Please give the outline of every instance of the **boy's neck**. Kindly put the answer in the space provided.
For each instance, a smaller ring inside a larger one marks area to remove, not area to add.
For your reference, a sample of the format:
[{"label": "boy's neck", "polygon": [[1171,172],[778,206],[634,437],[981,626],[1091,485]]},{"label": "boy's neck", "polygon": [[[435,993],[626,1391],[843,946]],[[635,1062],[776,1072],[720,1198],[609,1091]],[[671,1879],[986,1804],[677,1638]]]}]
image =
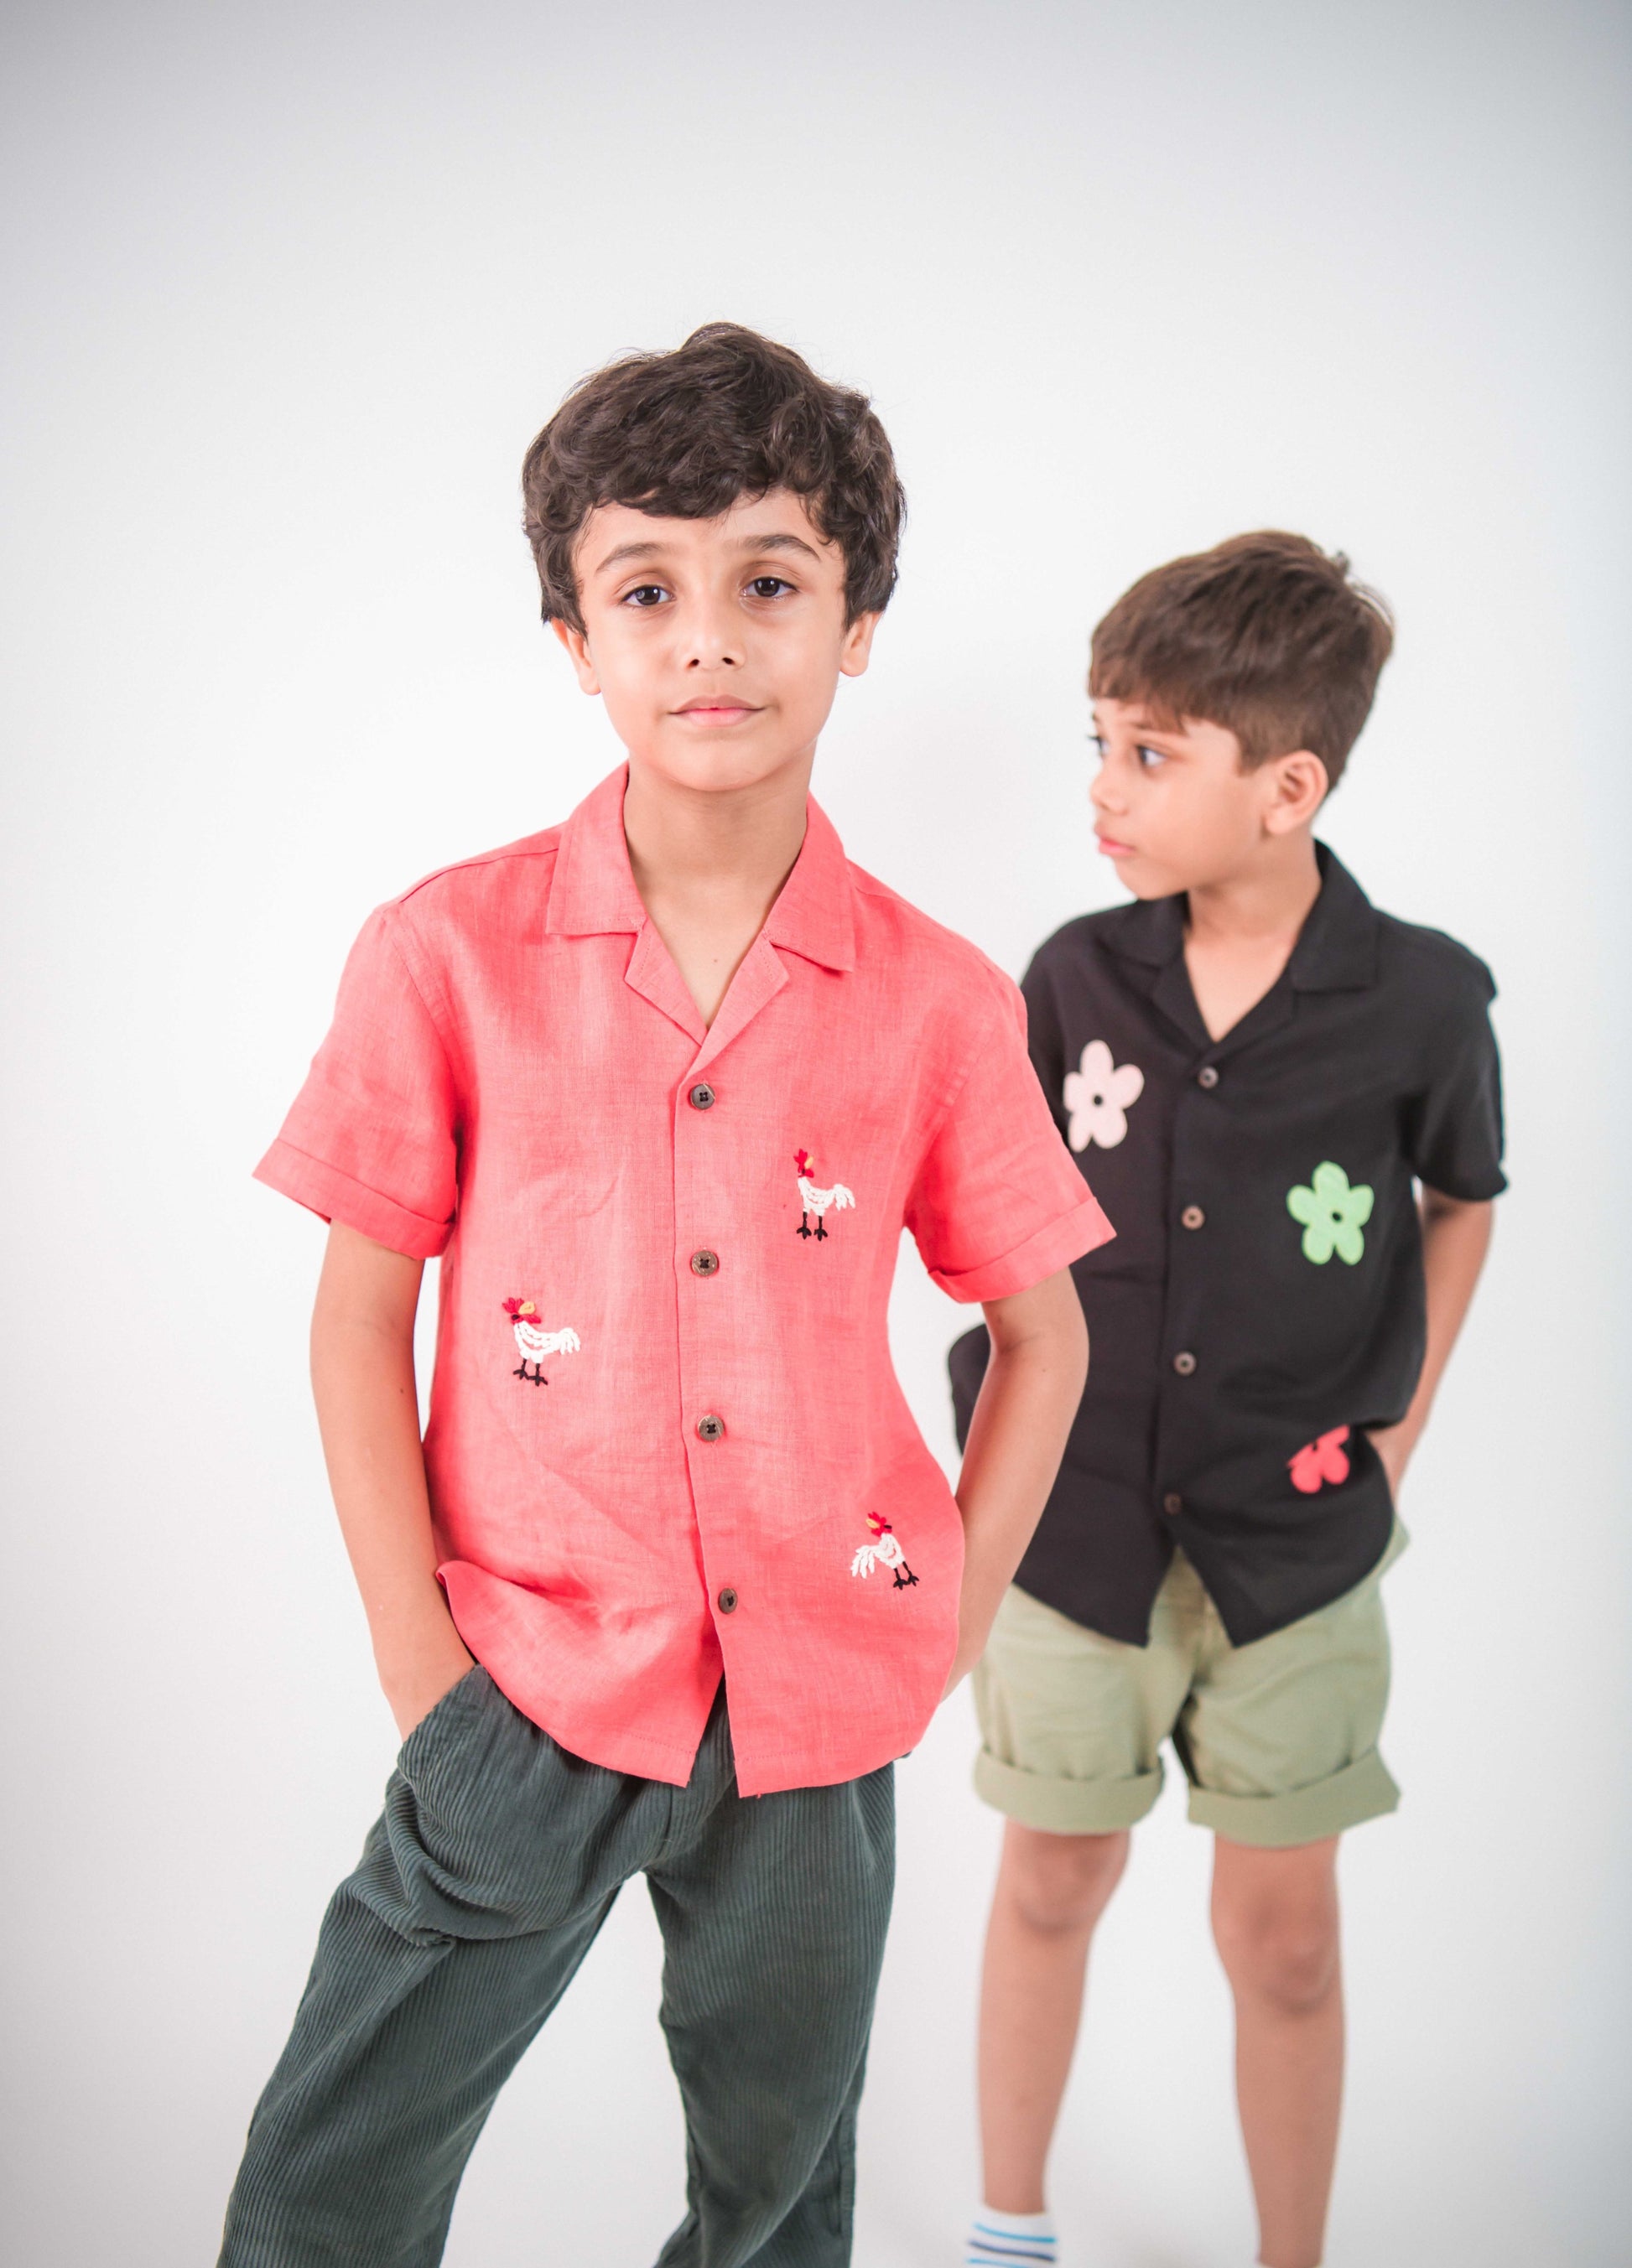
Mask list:
[{"label": "boy's neck", "polygon": [[1193,996],[1209,1037],[1220,1041],[1272,988],[1282,974],[1322,885],[1311,833],[1305,828],[1291,836],[1266,839],[1248,868],[1228,879],[1189,891],[1184,953]]},{"label": "boy's neck", "polygon": [[1303,827],[1291,836],[1265,840],[1246,866],[1225,879],[1193,887],[1186,893],[1186,939],[1202,949],[1235,945],[1265,947],[1284,939],[1289,952],[1320,892],[1321,880],[1312,830]]},{"label": "boy's neck", "polygon": [[711,1024],[735,971],[760,932],[799,855],[805,832],[812,751],[802,759],[738,788],[692,788],[631,762],[622,816],[631,873],[646,910],[688,986],[705,1025]]},{"label": "boy's neck", "polygon": [[804,836],[811,756],[738,789],[691,788],[631,762],[624,806],[624,833],[636,887],[650,909],[648,892],[763,897],[766,912],[797,858]]}]

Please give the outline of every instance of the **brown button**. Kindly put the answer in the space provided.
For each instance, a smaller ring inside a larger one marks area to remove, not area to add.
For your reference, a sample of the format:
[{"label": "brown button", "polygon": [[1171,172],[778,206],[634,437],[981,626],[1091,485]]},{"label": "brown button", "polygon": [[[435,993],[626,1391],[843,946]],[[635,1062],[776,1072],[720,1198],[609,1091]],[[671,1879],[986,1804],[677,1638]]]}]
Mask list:
[{"label": "brown button", "polygon": [[1178,1515],[1183,1510],[1183,1498],[1178,1492],[1169,1492],[1163,1497],[1162,1507],[1165,1514],[1170,1517]]},{"label": "brown button", "polygon": [[1188,1377],[1195,1373],[1197,1366],[1197,1359],[1193,1351],[1182,1351],[1175,1354],[1172,1359],[1172,1367],[1178,1375]]},{"label": "brown button", "polygon": [[700,1418],[695,1429],[698,1438],[705,1442],[715,1442],[724,1436],[726,1430],[724,1420],[717,1414],[710,1413]]},{"label": "brown button", "polygon": [[1197,1084],[1204,1089],[1210,1090],[1217,1086],[1220,1075],[1218,1070],[1213,1065],[1207,1064],[1201,1067],[1196,1073]]},{"label": "brown button", "polygon": [[738,1594],[735,1588],[727,1586],[719,1592],[716,1603],[720,1612],[727,1615],[735,1611],[738,1603]]},{"label": "brown button", "polygon": [[719,1271],[720,1263],[718,1255],[711,1250],[705,1248],[693,1253],[690,1263],[692,1272],[700,1277],[709,1277]]},{"label": "brown button", "polygon": [[706,1083],[699,1083],[691,1086],[688,1095],[688,1101],[691,1108],[698,1110],[706,1110],[713,1107],[716,1100],[715,1091]]},{"label": "brown button", "polygon": [[1182,1224],[1187,1230],[1198,1230],[1204,1226],[1206,1218],[1203,1209],[1199,1205],[1193,1204],[1184,1207],[1180,1217]]}]

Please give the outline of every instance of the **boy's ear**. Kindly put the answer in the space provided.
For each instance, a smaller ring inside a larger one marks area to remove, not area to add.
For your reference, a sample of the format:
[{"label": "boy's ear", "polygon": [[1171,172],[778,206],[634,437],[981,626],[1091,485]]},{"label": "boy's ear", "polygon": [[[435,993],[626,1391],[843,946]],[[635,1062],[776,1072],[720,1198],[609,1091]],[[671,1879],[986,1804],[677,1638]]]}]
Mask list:
[{"label": "boy's ear", "polygon": [[862,675],[868,667],[873,639],[880,619],[878,612],[858,615],[846,630],[841,651],[839,666],[841,674],[853,677]]},{"label": "boy's ear", "polygon": [[1310,750],[1296,750],[1265,764],[1266,797],[1263,820],[1268,832],[1276,835],[1289,834],[1311,821],[1329,791],[1329,779],[1324,761]]},{"label": "boy's ear", "polygon": [[587,694],[596,695],[602,690],[589,652],[586,632],[572,627],[559,616],[551,617],[550,626],[570,659],[581,689]]}]

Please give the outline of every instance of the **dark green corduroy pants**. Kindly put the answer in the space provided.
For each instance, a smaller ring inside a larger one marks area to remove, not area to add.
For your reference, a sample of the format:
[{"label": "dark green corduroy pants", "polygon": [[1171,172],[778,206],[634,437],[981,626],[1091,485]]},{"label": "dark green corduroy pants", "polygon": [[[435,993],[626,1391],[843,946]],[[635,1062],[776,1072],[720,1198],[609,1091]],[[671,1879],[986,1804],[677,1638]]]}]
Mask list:
[{"label": "dark green corduroy pants", "polygon": [[602,1769],[568,1754],[511,1705],[480,1668],[454,1687],[409,1737],[358,1867],[333,1897],[289,2043],[256,2110],[226,2220],[221,2268],[425,2268],[441,2258],[458,2181],[497,2092],[582,1962],[624,1881],[644,1871],[666,1946],[661,2016],[687,2117],[689,2213],[661,2254],[661,2268],[838,2268],[850,2254],[856,2111],[894,1878],[892,1768],[846,1784],[745,1799],[737,1795],[723,1692],[684,1790]]}]

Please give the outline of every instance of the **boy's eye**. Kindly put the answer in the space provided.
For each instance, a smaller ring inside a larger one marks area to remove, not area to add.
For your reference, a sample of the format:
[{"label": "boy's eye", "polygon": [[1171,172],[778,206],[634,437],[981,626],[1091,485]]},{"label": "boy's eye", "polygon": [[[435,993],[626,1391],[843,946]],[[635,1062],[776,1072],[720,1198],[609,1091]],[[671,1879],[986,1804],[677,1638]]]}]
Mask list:
[{"label": "boy's eye", "polygon": [[784,592],[790,591],[794,587],[783,578],[773,575],[762,575],[750,579],[748,587],[750,595],[760,600],[773,600]]},{"label": "boy's eye", "polygon": [[661,604],[668,594],[665,587],[655,584],[647,584],[635,587],[625,593],[623,603],[644,609]]},{"label": "boy's eye", "polygon": [[1104,737],[1094,732],[1089,735],[1089,743],[1097,759],[1103,762],[1107,754],[1107,745]]},{"label": "boy's eye", "polygon": [[1135,755],[1141,769],[1155,770],[1166,761],[1163,752],[1143,744],[1136,747]]}]

